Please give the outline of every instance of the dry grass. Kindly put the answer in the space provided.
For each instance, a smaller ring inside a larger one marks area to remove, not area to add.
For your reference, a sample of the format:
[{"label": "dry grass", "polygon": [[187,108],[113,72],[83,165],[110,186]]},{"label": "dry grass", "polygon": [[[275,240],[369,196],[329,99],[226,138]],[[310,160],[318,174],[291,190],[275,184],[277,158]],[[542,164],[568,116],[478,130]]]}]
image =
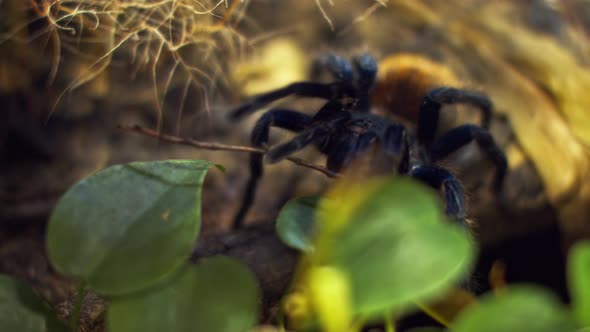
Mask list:
[{"label": "dry grass", "polygon": [[50,80],[56,76],[66,58],[61,55],[63,50],[73,51],[84,65],[60,96],[56,104],[67,93],[95,79],[112,65],[114,57],[131,68],[131,76],[148,71],[151,75],[154,101],[157,106],[160,125],[163,115],[163,99],[172,86],[181,86],[183,93],[181,108],[189,91],[194,88],[206,100],[207,92],[224,79],[225,63],[244,53],[245,39],[235,27],[243,17],[249,1],[205,0],[72,0],[67,1],[51,0],[30,0],[30,6],[40,18],[48,21],[48,28],[41,33],[49,36],[54,53]]}]

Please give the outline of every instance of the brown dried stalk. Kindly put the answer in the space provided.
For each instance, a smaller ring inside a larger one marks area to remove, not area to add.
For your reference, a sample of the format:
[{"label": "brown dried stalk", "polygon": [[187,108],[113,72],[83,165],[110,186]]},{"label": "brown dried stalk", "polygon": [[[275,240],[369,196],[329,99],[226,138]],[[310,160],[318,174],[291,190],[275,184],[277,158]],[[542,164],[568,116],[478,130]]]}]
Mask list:
[{"label": "brown dried stalk", "polygon": [[[164,134],[152,129],[142,127],[138,125],[128,126],[121,126],[117,127],[122,130],[138,133],[147,136],[156,138],[162,141],[171,143],[191,146],[199,149],[216,150],[257,153],[263,154],[267,152],[267,149],[255,147],[224,144],[223,143],[207,142],[198,141],[193,139]],[[340,176],[339,174],[319,165],[312,164],[302,159],[294,157],[287,157],[286,159],[298,165],[312,169],[321,172],[327,176],[332,178]]]}]

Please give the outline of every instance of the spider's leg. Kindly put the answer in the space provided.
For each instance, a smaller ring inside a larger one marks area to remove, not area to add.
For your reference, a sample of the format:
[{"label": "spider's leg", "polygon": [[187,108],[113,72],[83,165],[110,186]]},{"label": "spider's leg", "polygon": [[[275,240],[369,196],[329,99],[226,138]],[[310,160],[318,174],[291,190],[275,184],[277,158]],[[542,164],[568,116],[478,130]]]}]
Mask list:
[{"label": "spider's leg", "polygon": [[410,170],[410,145],[407,139],[406,139],[404,143],[402,157],[398,166],[398,174],[408,174]]},{"label": "spider's leg", "polygon": [[383,136],[381,144],[383,149],[389,154],[398,155],[402,152],[406,143],[406,134],[405,129],[402,125],[398,124],[392,124],[386,128],[385,132]]},{"label": "spider's leg", "polygon": [[365,53],[360,55],[356,56],[352,59],[353,64],[359,76],[356,79],[356,85],[358,89],[363,90],[368,92],[373,86],[375,82],[378,69],[377,61],[370,53]]},{"label": "spider's leg", "polygon": [[335,172],[339,172],[342,168],[346,166],[359,154],[367,150],[378,136],[372,132],[366,132],[357,136],[353,132],[346,130],[341,133],[337,139],[337,141],[332,143],[327,154],[327,168]]},{"label": "spider's leg", "polygon": [[354,153],[361,153],[368,149],[375,140],[377,138],[377,134],[373,132],[366,132],[361,134],[358,138],[355,146]]},{"label": "spider's leg", "polygon": [[440,110],[444,104],[466,103],[470,104],[479,108],[482,114],[482,122],[481,127],[488,129],[490,125],[493,105],[490,99],[486,96],[477,92],[464,90],[448,87],[441,87],[430,90],[424,98],[421,105],[419,112],[417,128],[417,137],[420,142],[428,145],[432,142],[435,136],[438,124]]},{"label": "spider's leg", "polygon": [[354,148],[357,137],[355,137],[354,133],[348,130],[342,130],[335,133],[320,147],[320,151],[324,152],[327,155],[326,166],[329,170],[336,172],[340,172],[343,167],[350,161],[350,157]]},{"label": "spider's leg", "polygon": [[415,167],[410,171],[409,175],[438,190],[442,189],[446,204],[446,214],[450,217],[464,224],[466,218],[465,195],[462,187],[458,181],[449,171],[437,166],[425,166],[421,165]]},{"label": "spider's leg", "polygon": [[329,100],[313,117],[311,123],[314,125],[325,124],[325,128],[336,128],[344,126],[347,121],[351,119],[351,113],[346,111],[346,107],[343,103],[338,100]]},{"label": "spider's leg", "polygon": [[403,174],[408,174],[410,166],[409,143],[405,127],[399,124],[393,124],[386,128],[386,129],[381,140],[381,148],[388,154],[394,156],[399,156],[401,153],[401,159],[398,168],[398,173]]},{"label": "spider's leg", "polygon": [[434,141],[430,149],[430,156],[433,162],[443,159],[453,152],[474,140],[496,167],[496,173],[494,178],[493,187],[495,191],[501,191],[503,180],[507,170],[507,160],[505,155],[502,150],[498,147],[490,133],[486,130],[480,127],[473,125],[463,125],[451,130]]},{"label": "spider's leg", "polygon": [[[273,109],[262,115],[256,124],[252,132],[251,138],[251,142],[254,146],[259,147],[265,146],[269,138],[269,131],[271,126],[277,127],[297,132],[303,131],[306,125],[311,121],[311,117],[305,114],[289,110],[277,109]],[[244,218],[253,203],[258,182],[263,174],[263,155],[258,153],[250,153],[250,177],[246,185],[241,206],[235,216],[233,221],[234,229],[241,227]]]},{"label": "spider's leg", "polygon": [[378,69],[377,61],[370,53],[366,53],[354,57],[352,61],[357,73],[357,76],[355,81],[356,91],[356,98],[358,98],[356,110],[360,112],[370,112],[370,92],[375,83]]},{"label": "spider's leg", "polygon": [[323,139],[330,133],[326,128],[320,127],[313,127],[306,130],[300,134],[296,136],[291,140],[283,144],[277,146],[269,151],[266,155],[267,161],[270,163],[275,163],[296,152],[302,149],[308,145]]},{"label": "spider's leg", "polygon": [[312,80],[317,80],[321,77],[323,72],[327,71],[336,81],[352,84],[353,78],[353,68],[351,63],[346,59],[338,55],[332,54],[327,54],[315,59],[312,65],[311,72]]},{"label": "spider's leg", "polygon": [[251,99],[230,112],[230,116],[232,120],[238,120],[243,117],[254,112],[275,101],[288,96],[293,95],[305,97],[313,97],[325,99],[333,99],[343,93],[347,93],[344,85],[337,83],[332,83],[298,82],[297,83],[293,83],[282,88],[255,96]]}]

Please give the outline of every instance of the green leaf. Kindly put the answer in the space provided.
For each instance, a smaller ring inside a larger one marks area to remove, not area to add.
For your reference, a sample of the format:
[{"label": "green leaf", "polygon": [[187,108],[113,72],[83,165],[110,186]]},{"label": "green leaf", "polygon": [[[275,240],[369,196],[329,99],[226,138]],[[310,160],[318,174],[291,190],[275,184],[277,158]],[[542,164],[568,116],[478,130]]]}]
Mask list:
[{"label": "green leaf", "polygon": [[227,257],[215,257],[202,260],[197,266],[190,265],[186,267],[181,274],[165,286],[145,293],[113,299],[108,312],[108,324],[110,332],[149,332],[174,331],[178,332],[201,331],[230,332],[245,332],[255,325],[258,313],[259,292],[254,275],[246,268],[237,262]]},{"label": "green leaf", "polygon": [[478,304],[468,308],[459,316],[454,325],[453,332],[471,332],[475,331],[482,332],[512,331],[527,332],[566,332],[575,331],[575,325],[569,314],[555,296],[542,289],[531,286],[517,286],[508,289],[499,296],[491,295],[483,296]]},{"label": "green leaf", "polygon": [[103,294],[111,295],[137,291],[156,284],[172,274],[189,256],[200,227],[200,210],[201,188],[205,174],[213,164],[205,161],[157,161],[153,162],[138,162],[110,167],[78,182],[61,198],[53,212],[48,227],[47,243],[50,260],[61,273],[81,278],[93,289]]},{"label": "green leaf", "polygon": [[569,259],[568,270],[569,286],[572,299],[572,305],[574,313],[580,324],[586,327],[590,327],[590,241],[585,241],[577,244],[571,249]]},{"label": "green leaf", "polygon": [[309,252],[313,251],[313,228],[315,221],[315,212],[319,199],[318,195],[309,197],[303,197],[294,199],[288,202],[281,210],[278,217],[276,225],[276,230],[280,239],[289,247],[305,252]]},{"label": "green leaf", "polygon": [[334,266],[343,271],[348,275],[353,293],[353,303],[354,311],[362,316],[373,317],[389,312],[415,306],[415,301],[425,301],[436,296],[466,275],[471,265],[475,251],[467,234],[459,226],[448,223],[443,214],[438,194],[411,179],[393,178],[376,187],[362,204],[352,212],[351,218],[335,236],[329,253],[318,263]]},{"label": "green leaf", "polygon": [[219,164],[214,164],[213,166],[217,169],[223,173],[226,173],[226,169],[223,165]]},{"label": "green leaf", "polygon": [[4,275],[0,275],[0,331],[39,332],[58,332],[67,331],[65,325],[61,323],[49,308],[45,305],[44,301],[40,298],[25,284],[10,277]]}]

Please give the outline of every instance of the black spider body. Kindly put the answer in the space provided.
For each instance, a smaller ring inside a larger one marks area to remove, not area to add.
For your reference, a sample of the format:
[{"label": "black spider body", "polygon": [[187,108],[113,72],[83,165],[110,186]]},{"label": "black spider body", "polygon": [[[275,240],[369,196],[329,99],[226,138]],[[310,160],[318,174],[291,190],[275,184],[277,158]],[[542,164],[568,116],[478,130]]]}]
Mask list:
[{"label": "black spider body", "polygon": [[[465,201],[463,189],[455,177],[447,170],[437,165],[438,161],[474,140],[497,168],[493,189],[500,190],[507,166],[506,158],[488,131],[493,104],[486,96],[476,92],[447,87],[434,88],[425,93],[419,108],[416,130],[412,132],[399,123],[387,118],[371,113],[371,90],[375,82],[377,73],[377,61],[371,55],[365,54],[353,58],[351,63],[340,56],[329,55],[316,60],[311,76],[317,77],[326,72],[334,79],[332,83],[299,82],[256,96],[233,111],[230,115],[236,120],[255,111],[274,101],[290,95],[320,98],[327,100],[321,109],[313,116],[291,110],[275,108],[268,111],[259,118],[252,132],[251,143],[258,147],[267,147],[270,127],[286,129],[298,133],[293,139],[270,149],[265,156],[270,163],[277,162],[311,144],[327,157],[326,167],[337,173],[357,156],[376,144],[383,153],[400,157],[400,163],[397,168],[399,173],[410,175],[443,192],[446,204],[446,211],[449,216],[460,221],[465,220]],[[454,128],[440,136],[436,135],[440,110],[444,104],[469,103],[480,109],[482,114],[482,126],[468,124]],[[263,155],[253,153],[250,157],[250,178],[246,187],[243,202],[234,220],[235,226],[240,226],[253,201],[258,181],[263,173]]]},{"label": "black spider body", "polygon": [[291,148],[298,150],[303,141],[307,145],[307,138],[315,137],[309,142],[314,144],[320,152],[328,156],[327,167],[334,171],[340,171],[356,153],[366,149],[378,138],[383,138],[388,127],[395,124],[375,114],[352,111],[339,111],[347,107],[336,101],[330,101],[314,117],[310,119],[302,133],[294,140],[294,144],[288,143],[279,146],[269,151],[267,157],[270,162],[276,162],[289,154]]}]

